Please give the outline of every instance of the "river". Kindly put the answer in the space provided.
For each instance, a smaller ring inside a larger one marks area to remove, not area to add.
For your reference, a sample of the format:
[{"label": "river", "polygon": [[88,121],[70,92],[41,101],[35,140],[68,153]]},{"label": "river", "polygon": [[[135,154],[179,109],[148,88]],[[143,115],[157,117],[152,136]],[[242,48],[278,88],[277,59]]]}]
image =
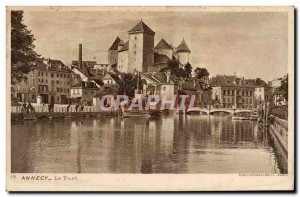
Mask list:
[{"label": "river", "polygon": [[107,117],[98,118],[41,120],[18,122],[12,122],[12,142],[11,167],[13,173],[177,173],[281,173],[273,146],[268,133],[265,129],[258,127],[255,121],[235,121],[226,116],[175,115],[175,114],[156,119]]}]

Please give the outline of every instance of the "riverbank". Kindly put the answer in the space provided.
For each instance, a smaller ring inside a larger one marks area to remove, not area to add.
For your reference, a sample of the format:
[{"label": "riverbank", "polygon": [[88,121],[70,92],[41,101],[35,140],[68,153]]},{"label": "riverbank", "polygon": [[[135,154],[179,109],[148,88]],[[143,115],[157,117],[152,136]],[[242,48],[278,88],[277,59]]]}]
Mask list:
[{"label": "riverbank", "polygon": [[269,131],[270,135],[272,138],[273,143],[276,150],[279,163],[281,167],[284,171],[286,173],[288,173],[288,121],[283,119],[281,119],[272,115],[271,115],[269,119]]},{"label": "riverbank", "polygon": [[45,119],[58,119],[73,118],[92,117],[112,116],[118,115],[118,112],[114,111],[103,111],[101,112],[49,112],[29,113],[11,113],[11,121],[21,121],[26,120]]}]

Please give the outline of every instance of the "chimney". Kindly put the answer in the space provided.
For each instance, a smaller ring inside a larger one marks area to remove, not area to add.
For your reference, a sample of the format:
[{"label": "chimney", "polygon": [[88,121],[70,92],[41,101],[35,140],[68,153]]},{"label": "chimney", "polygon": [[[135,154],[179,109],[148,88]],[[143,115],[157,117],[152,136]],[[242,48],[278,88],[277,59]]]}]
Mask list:
[{"label": "chimney", "polygon": [[82,45],[80,42],[79,47],[79,56],[78,65],[81,70],[82,68]]},{"label": "chimney", "polygon": [[168,70],[166,73],[167,81],[168,84],[170,81],[170,72]]}]

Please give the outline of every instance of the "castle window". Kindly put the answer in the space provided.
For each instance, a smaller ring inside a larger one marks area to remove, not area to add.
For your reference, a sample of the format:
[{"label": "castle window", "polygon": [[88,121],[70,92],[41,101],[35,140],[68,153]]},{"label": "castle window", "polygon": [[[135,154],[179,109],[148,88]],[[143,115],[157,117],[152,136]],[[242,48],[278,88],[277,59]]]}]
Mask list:
[{"label": "castle window", "polygon": [[137,37],[135,35],[135,40],[137,40]]}]

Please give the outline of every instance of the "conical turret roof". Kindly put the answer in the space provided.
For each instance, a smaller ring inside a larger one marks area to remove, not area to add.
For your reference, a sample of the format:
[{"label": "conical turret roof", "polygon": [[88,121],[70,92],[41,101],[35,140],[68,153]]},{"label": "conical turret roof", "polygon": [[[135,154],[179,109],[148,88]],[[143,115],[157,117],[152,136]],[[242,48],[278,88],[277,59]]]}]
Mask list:
[{"label": "conical turret roof", "polygon": [[137,25],[127,32],[130,34],[139,33],[148,33],[153,35],[156,33],[152,30],[141,20]]},{"label": "conical turret roof", "polygon": [[187,44],[186,45],[184,38],[183,40],[177,48],[177,52],[184,52],[191,53],[191,52],[188,47]]},{"label": "conical turret roof", "polygon": [[172,47],[163,39],[161,39],[159,43],[156,45],[154,49],[167,49],[172,50]]}]

